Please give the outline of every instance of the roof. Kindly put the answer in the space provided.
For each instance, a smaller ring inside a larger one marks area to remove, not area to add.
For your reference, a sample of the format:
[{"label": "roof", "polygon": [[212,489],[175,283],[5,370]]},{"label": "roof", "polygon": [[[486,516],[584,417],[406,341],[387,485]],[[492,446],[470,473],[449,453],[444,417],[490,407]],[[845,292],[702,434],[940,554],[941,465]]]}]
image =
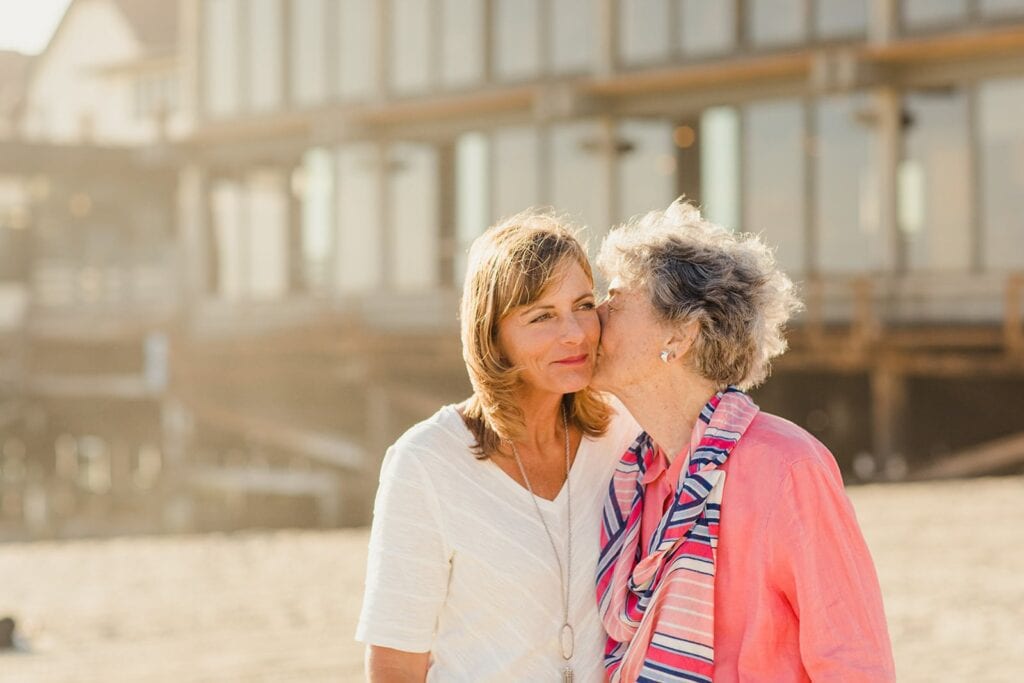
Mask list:
[{"label": "roof", "polygon": [[172,48],[176,46],[178,35],[178,2],[167,0],[112,0],[114,5],[119,9],[130,25],[141,44],[148,49]]}]

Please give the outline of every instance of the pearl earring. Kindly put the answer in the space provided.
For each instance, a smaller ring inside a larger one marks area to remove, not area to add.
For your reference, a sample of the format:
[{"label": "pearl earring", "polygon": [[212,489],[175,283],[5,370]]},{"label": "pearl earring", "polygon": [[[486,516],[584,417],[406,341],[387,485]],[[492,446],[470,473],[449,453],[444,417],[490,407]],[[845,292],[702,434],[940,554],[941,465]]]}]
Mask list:
[{"label": "pearl earring", "polygon": [[672,353],[667,349],[660,352],[660,357],[663,362],[667,364],[672,358]]}]

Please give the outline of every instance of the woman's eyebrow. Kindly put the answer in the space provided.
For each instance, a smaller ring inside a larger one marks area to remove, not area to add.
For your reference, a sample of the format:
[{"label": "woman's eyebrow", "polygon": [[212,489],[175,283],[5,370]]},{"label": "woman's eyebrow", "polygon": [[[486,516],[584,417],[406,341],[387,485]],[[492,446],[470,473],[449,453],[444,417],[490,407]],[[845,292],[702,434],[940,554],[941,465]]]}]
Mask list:
[{"label": "woman's eyebrow", "polygon": [[[534,311],[556,308],[551,304],[537,304],[532,306],[531,306],[523,311],[522,315],[527,315]],[[573,302],[574,304],[588,298],[593,298],[593,292],[585,292],[578,296]]]}]

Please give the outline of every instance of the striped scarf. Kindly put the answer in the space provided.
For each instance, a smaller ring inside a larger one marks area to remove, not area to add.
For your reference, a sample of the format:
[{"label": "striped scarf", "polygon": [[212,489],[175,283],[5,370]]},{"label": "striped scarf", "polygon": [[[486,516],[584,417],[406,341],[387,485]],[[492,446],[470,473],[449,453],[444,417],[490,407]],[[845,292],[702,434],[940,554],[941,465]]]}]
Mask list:
[{"label": "striped scarf", "polygon": [[644,498],[643,477],[657,451],[646,432],[641,434],[620,461],[609,488],[603,515],[597,585],[600,614],[609,637],[604,660],[610,683],[641,681],[712,681],[714,665],[714,591],[715,563],[721,505],[708,499],[725,474],[720,468],[759,410],[746,394],[732,386],[708,400],[699,417],[708,425],[677,486],[675,496],[644,553],[641,548],[640,532]]}]

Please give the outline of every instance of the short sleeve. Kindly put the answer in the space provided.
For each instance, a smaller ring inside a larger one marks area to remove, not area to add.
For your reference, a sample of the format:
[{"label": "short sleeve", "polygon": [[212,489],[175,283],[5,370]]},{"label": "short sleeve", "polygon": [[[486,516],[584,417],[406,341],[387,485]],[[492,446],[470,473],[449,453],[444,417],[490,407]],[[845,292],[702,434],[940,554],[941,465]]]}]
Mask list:
[{"label": "short sleeve", "polygon": [[446,596],[450,566],[449,555],[444,538],[437,495],[422,461],[423,451],[415,445],[400,442],[389,449],[382,464],[380,480],[375,502],[368,554],[364,599],[356,633],[356,641],[411,652],[428,652],[431,648],[440,611]]},{"label": "short sleeve", "polygon": [[813,680],[876,683],[894,680],[894,668],[879,584],[872,560],[831,454],[821,447],[817,457],[794,463],[779,493],[779,501],[768,526],[771,575],[798,616],[801,656],[807,673]]}]

